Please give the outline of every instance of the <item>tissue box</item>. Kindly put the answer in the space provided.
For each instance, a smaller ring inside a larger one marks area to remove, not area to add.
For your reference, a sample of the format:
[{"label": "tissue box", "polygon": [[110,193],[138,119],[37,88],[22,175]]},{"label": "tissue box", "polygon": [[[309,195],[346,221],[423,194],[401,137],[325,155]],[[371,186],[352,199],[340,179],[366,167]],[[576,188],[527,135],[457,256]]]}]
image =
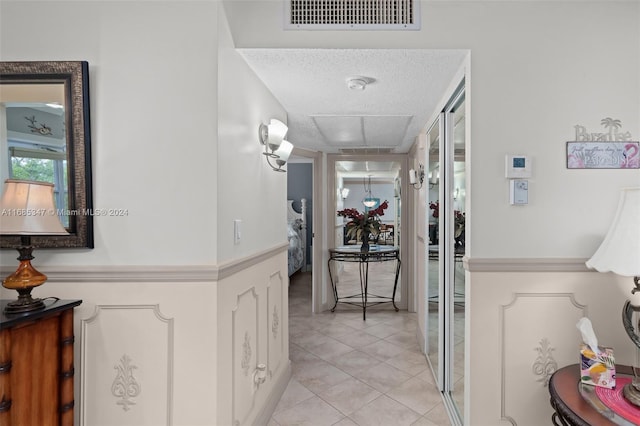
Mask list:
[{"label": "tissue box", "polygon": [[615,363],[613,349],[599,346],[600,354],[596,355],[587,344],[581,344],[580,351],[581,382],[587,384],[611,389],[615,387],[616,382],[615,369]]}]

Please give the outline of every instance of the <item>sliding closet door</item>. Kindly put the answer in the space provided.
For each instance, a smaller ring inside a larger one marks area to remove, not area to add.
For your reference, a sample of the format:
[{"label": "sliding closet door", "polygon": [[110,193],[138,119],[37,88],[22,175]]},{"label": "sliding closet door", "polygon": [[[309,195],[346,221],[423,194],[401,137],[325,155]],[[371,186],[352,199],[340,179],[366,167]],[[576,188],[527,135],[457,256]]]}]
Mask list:
[{"label": "sliding closet door", "polygon": [[440,367],[440,361],[442,357],[444,335],[441,331],[444,317],[443,302],[444,289],[443,280],[444,274],[441,269],[439,237],[440,233],[440,210],[439,206],[440,194],[439,176],[440,172],[440,140],[440,136],[443,132],[444,121],[439,117],[432,125],[427,133],[427,155],[428,203],[426,209],[427,224],[426,225],[428,241],[427,266],[427,284],[425,293],[426,297],[425,305],[426,316],[425,320],[427,333],[425,340],[425,350],[432,368],[436,380],[442,391],[443,371]]},{"label": "sliding closet door", "polygon": [[428,150],[428,176],[429,184],[427,220],[429,241],[427,273],[426,294],[426,350],[438,386],[444,397],[446,407],[456,424],[463,424],[464,384],[465,291],[465,272],[462,266],[462,260],[465,254],[465,198],[466,194],[465,175],[465,107],[464,85],[461,84],[427,134]]},{"label": "sliding closet door", "polygon": [[466,170],[465,165],[465,103],[464,90],[454,97],[445,114],[446,130],[445,129],[446,175],[443,190],[445,194],[444,217],[446,217],[445,272],[445,337],[446,364],[445,379],[445,395],[451,400],[452,408],[462,422],[464,411],[464,391],[465,305],[465,273],[462,263],[465,252],[465,224],[466,220],[465,203],[466,194],[465,179]]}]

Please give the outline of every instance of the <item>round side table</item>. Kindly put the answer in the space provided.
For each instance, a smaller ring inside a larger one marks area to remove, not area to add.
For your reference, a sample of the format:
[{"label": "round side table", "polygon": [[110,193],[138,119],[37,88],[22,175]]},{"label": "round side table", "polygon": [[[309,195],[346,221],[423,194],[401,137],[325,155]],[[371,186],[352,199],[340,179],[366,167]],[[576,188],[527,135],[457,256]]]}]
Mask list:
[{"label": "round side table", "polygon": [[[555,411],[552,417],[553,424],[557,426],[597,426],[634,425],[617,416],[601,403],[592,404],[586,398],[593,398],[597,402],[597,398],[592,386],[580,384],[580,369],[578,363],[558,369],[552,376],[549,382],[550,403]],[[616,377],[632,376],[631,366],[616,365]]]}]

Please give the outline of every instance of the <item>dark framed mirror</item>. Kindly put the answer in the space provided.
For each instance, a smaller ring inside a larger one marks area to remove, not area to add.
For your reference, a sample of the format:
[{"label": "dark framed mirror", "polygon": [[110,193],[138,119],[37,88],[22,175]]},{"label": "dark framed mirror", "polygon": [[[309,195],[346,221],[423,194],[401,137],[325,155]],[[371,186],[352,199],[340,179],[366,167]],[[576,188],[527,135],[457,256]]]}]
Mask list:
[{"label": "dark framed mirror", "polygon": [[[54,189],[57,213],[70,235],[61,236],[32,236],[32,244],[39,248],[94,248],[93,216],[88,62],[84,61],[34,61],[30,62],[0,62],[0,171],[2,182],[7,178],[46,181],[54,184]],[[0,248],[14,248],[20,245],[20,237],[0,236]]]}]

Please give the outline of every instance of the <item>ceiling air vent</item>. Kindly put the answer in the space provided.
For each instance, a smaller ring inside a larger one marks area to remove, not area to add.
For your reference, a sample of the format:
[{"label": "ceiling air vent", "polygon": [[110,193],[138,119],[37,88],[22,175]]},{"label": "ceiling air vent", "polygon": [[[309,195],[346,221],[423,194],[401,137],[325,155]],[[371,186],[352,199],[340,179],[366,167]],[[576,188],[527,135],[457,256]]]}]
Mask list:
[{"label": "ceiling air vent", "polygon": [[285,29],[292,30],[341,30],[345,29],[358,30],[420,30],[420,12],[419,8],[420,0],[285,0]]},{"label": "ceiling air vent", "polygon": [[382,154],[388,154],[393,153],[393,148],[344,148],[339,150],[340,154],[356,155],[361,155]]}]

